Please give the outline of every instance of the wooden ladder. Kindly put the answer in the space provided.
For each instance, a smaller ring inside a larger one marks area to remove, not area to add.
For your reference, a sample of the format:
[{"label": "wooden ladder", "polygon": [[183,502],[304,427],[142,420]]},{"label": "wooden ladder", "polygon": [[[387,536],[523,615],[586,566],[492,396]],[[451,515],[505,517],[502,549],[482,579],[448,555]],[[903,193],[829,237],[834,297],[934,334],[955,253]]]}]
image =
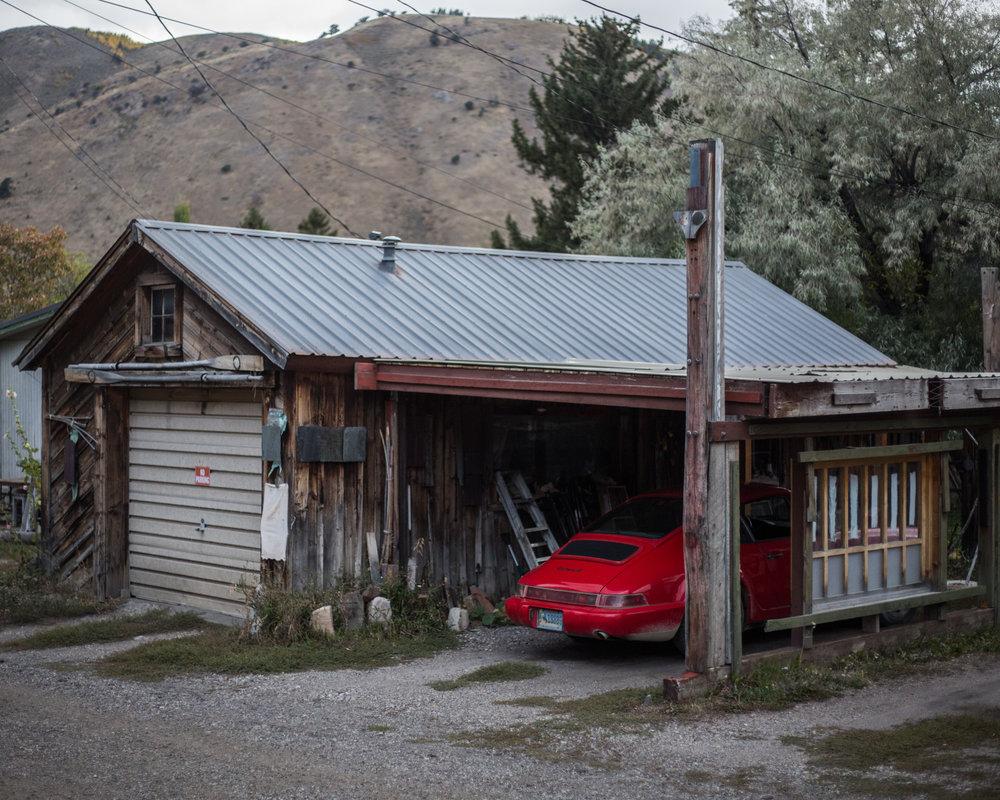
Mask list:
[{"label": "wooden ladder", "polygon": [[[530,570],[545,562],[558,549],[558,545],[522,474],[518,471],[510,472],[506,478],[502,471],[496,471],[496,484],[499,498],[508,518],[511,528],[524,556],[527,565]],[[526,525],[521,513],[526,510],[530,518],[530,524]]]}]

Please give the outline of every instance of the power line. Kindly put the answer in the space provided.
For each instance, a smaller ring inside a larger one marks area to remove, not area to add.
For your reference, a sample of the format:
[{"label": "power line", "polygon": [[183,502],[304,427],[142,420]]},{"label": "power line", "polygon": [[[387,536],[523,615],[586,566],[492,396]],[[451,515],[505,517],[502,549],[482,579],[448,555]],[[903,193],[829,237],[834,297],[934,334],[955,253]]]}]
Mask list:
[{"label": "power line", "polygon": [[46,121],[28,102],[12,83],[13,94],[45,128],[65,148],[99,180],[106,188],[140,217],[144,216],[140,208],[133,204],[131,200],[112,185],[101,173],[96,167],[84,159],[77,150],[73,149]]},{"label": "power line", "polygon": [[659,31],[670,36],[751,65],[761,69],[777,73],[803,83],[832,92],[846,98],[865,103],[887,110],[893,111],[940,126],[995,141],[1000,141],[998,136],[938,119],[915,111],[851,92],[845,89],[797,74],[779,67],[772,66],[747,56],[727,50],[714,44],[677,33],[666,28],[643,21],[638,17],[609,8],[591,0],[581,0],[585,3],[604,12],[624,18],[635,24]]},{"label": "power line", "polygon": [[[410,154],[401,149],[360,131],[345,126],[333,119],[260,86],[197,58],[193,58],[198,64],[247,87],[253,89],[326,123],[387,150],[400,158],[405,158],[425,168],[433,170],[454,180],[459,181],[480,192],[488,194],[527,210],[533,210],[528,205],[476,183],[470,180]],[[72,0],[63,1],[97,18],[116,26],[172,53],[176,52],[164,42],[155,41],[151,38],[115,20],[103,15]]]},{"label": "power line", "polygon": [[282,170],[303,192],[333,220],[353,236],[359,236],[348,224],[339,218],[322,203],[289,169],[272,151],[264,141],[253,132],[242,118],[229,104],[222,95],[212,84],[198,65],[192,60],[155,9],[150,0],[145,1],[177,48],[197,72],[206,86],[214,93],[225,108],[239,123],[246,133],[256,141],[274,163],[278,165]]},{"label": "power line", "polygon": [[120,200],[123,195],[131,207],[142,215],[141,204],[129,190],[113,177],[109,171],[101,166],[96,159],[47,108],[41,100],[30,87],[2,56],[0,62],[21,87],[35,102],[51,121],[76,147],[78,152],[86,156],[97,170],[120,191]]},{"label": "power line", "polygon": [[[403,192],[410,194],[418,198],[476,220],[492,228],[501,228],[502,224],[461,209],[389,180],[362,168],[305,144],[287,135],[274,130],[256,120],[251,120],[252,124],[257,128],[274,137],[285,140],[298,147],[313,153],[325,159]],[[9,0],[0,0],[0,2],[16,10],[78,42],[105,55],[110,54],[101,47],[47,21],[15,5]],[[150,70],[141,67],[118,55],[118,60],[125,65],[161,83],[181,92],[186,90]]]},{"label": "power line", "polygon": [[[811,177],[818,177],[789,163],[788,159],[817,167],[821,172],[862,182],[866,180],[862,175],[839,170],[821,162],[783,153],[759,144],[725,132],[721,132],[691,120],[685,120],[687,124],[724,139],[729,139],[759,150],[776,158],[787,159],[781,163]],[[953,197],[917,187],[900,187],[909,193],[921,194],[969,211],[981,211],[963,204],[974,203],[1000,209],[1000,204],[990,200],[977,198]],[[503,63],[507,60],[503,57],[481,46],[473,44],[449,27],[440,24],[404,0],[396,0],[402,5],[454,35],[458,39],[452,39]],[[558,94],[562,92],[541,84],[538,80],[515,69],[518,74],[546,90]],[[427,29],[404,18],[390,15],[393,19],[423,30]],[[586,108],[586,110],[607,126],[612,127],[606,119]],[[354,4],[370,10],[376,10],[356,0],[348,0]],[[553,73],[542,70],[535,70],[545,77],[552,77]],[[679,145],[687,146],[675,138],[665,137],[670,141]],[[741,160],[741,156],[733,155],[737,160]]]},{"label": "power line", "polygon": [[[534,113],[532,108],[496,98],[487,98],[453,89],[382,72],[348,62],[342,62],[312,53],[307,53],[271,42],[252,39],[235,34],[220,31],[193,23],[165,16],[167,21],[184,25],[191,28],[255,45],[290,53],[300,57],[319,61],[346,69],[372,75],[388,82],[404,83],[435,91],[441,91],[492,105],[499,105],[518,111]],[[96,0],[99,2],[145,15],[152,16],[150,12],[111,0]]]}]

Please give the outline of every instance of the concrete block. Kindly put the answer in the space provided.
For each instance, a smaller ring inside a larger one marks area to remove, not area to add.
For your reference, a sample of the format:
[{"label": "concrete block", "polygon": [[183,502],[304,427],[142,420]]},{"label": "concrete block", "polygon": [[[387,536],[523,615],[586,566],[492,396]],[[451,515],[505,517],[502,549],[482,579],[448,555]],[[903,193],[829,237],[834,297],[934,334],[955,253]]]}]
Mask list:
[{"label": "concrete block", "polygon": [[469,626],[469,614],[467,609],[458,607],[454,607],[449,610],[448,621],[449,628],[455,631],[460,632],[467,630]]},{"label": "concrete block", "polygon": [[335,632],[333,618],[333,610],[331,605],[325,605],[314,610],[311,615],[310,626],[314,632],[329,636],[334,636]]},{"label": "concrete block", "polygon": [[387,598],[379,596],[374,598],[368,606],[368,620],[370,624],[381,625],[385,625],[389,623],[392,617],[391,604]]},{"label": "concrete block", "polygon": [[364,602],[360,593],[355,591],[346,592],[342,595],[341,604],[342,615],[345,622],[345,627],[348,631],[363,628],[365,616],[364,609]]}]

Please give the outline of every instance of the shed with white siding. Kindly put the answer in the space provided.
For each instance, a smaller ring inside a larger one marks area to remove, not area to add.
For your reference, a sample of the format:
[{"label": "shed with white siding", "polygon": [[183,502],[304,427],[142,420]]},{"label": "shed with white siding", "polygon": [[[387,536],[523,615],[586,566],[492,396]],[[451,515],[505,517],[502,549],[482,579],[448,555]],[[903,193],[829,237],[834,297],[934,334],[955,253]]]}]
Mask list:
[{"label": "shed with white siding", "polygon": [[[24,477],[17,463],[14,451],[9,442],[16,441],[15,403],[28,439],[34,448],[41,448],[41,419],[42,411],[41,370],[20,371],[13,363],[24,347],[56,311],[58,303],[41,309],[0,322],[0,392],[4,395],[0,404],[0,433],[3,437],[0,447],[0,481],[16,481]],[[10,390],[17,396],[13,403],[5,394]]]}]

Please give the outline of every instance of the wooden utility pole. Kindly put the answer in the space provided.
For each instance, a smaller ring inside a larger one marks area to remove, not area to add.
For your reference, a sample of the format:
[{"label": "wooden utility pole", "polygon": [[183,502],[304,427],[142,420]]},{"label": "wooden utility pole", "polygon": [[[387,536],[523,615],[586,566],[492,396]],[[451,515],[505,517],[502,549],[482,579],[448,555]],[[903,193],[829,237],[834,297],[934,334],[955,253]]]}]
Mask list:
[{"label": "wooden utility pole", "polygon": [[719,139],[690,143],[690,185],[687,191],[685,211],[676,215],[687,242],[687,333],[688,341],[684,494],[684,543],[686,578],[687,669],[713,677],[727,661],[727,646],[732,643],[733,611],[731,604],[731,515],[730,468],[739,457],[739,443],[710,443],[710,423],[725,419],[724,382],[723,301],[724,256],[724,203],[722,179],[723,144]]},{"label": "wooden utility pole", "polygon": [[1000,372],[1000,268],[989,267],[981,269],[981,295],[983,338],[984,370],[990,372]]}]

